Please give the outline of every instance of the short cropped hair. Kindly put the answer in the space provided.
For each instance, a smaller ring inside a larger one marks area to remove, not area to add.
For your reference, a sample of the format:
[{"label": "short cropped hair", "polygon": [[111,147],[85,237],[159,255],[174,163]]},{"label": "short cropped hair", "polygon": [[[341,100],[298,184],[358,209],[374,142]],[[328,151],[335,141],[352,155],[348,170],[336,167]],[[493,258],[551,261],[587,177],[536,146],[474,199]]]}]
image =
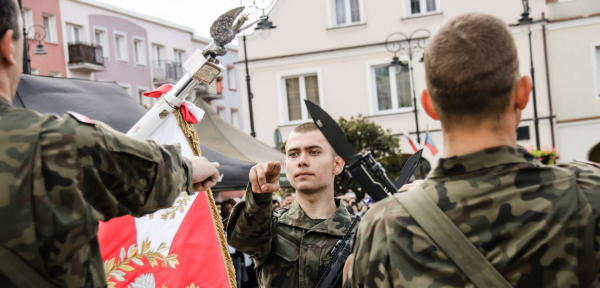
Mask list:
[{"label": "short cropped hair", "polygon": [[[295,127],[292,131],[292,132],[301,133],[305,133],[313,131],[318,130],[318,127],[316,126],[314,122],[306,122]],[[333,154],[334,157],[338,155],[335,150],[332,150]],[[287,148],[287,143],[286,146]]]},{"label": "short cropped hair", "polygon": [[518,68],[519,64],[516,46],[512,35],[506,24],[498,18],[487,14],[477,13],[469,13],[451,19],[437,30],[427,44],[425,52],[425,63],[427,87],[435,109],[440,119],[447,127],[456,124],[463,125],[476,121],[497,120],[508,107],[513,88],[519,76]]},{"label": "short cropped hair", "polygon": [[21,33],[19,30],[18,19],[18,15],[20,12],[14,0],[0,0],[0,38],[4,37],[4,36],[8,30],[13,30],[14,32],[13,36],[13,40],[19,40]]},{"label": "short cropped hair", "polygon": [[296,126],[293,130],[293,132],[303,133],[310,132],[316,130],[318,130],[318,128],[315,124],[314,122],[307,122]]}]

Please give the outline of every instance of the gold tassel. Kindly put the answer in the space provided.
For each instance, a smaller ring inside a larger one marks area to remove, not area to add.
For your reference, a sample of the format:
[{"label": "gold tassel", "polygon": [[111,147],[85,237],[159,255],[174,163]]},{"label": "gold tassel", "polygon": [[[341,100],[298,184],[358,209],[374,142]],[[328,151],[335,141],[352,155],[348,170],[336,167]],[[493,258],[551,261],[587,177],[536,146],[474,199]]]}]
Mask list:
[{"label": "gold tassel", "polygon": [[[221,250],[227,271],[229,283],[231,288],[237,288],[235,269],[233,265],[231,257],[228,250],[228,246],[225,235],[223,223],[222,219],[218,212],[215,201],[210,188],[207,192],[208,200],[211,210],[214,224],[217,230],[217,234],[221,248]],[[175,113],[178,123],[182,130],[195,156],[202,156],[200,144],[198,136],[192,124],[185,121],[180,109],[177,109]]]}]

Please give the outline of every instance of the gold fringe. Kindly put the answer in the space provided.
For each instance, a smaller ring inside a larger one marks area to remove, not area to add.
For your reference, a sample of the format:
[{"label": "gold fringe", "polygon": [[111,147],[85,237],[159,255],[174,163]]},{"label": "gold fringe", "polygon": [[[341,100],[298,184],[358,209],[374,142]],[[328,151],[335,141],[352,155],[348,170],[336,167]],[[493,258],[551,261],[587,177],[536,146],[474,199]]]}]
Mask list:
[{"label": "gold fringe", "polygon": [[[211,210],[214,224],[216,228],[223,257],[227,271],[229,283],[231,288],[237,288],[235,269],[233,265],[231,257],[228,250],[228,246],[225,235],[222,219],[218,212],[214,198],[210,188],[207,192],[208,200]],[[178,123],[182,130],[191,148],[194,155],[198,156],[202,155],[199,139],[195,129],[194,129],[193,125],[185,121],[179,108],[175,113]]]}]

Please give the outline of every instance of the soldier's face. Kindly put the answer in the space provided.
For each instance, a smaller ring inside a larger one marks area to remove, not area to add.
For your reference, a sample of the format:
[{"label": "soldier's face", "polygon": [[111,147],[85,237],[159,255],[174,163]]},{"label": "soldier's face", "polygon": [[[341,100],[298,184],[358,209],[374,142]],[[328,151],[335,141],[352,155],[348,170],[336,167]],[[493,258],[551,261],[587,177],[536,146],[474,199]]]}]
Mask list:
[{"label": "soldier's face", "polygon": [[333,149],[319,130],[302,133],[292,132],[289,137],[285,147],[287,147],[286,154],[285,169],[291,184],[299,193],[311,194],[326,190],[333,190],[333,186],[334,176],[340,174],[343,168],[344,162],[340,157],[335,155]]}]

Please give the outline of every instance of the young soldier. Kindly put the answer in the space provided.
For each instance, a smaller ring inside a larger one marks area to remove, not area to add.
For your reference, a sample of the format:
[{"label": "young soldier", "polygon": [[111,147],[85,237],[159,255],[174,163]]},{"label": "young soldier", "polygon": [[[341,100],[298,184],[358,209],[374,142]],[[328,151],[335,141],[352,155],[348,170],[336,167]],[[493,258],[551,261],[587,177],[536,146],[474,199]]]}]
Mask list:
[{"label": "young soldier", "polygon": [[[424,109],[432,118],[441,120],[444,143],[444,154],[438,165],[420,185],[426,193],[477,249],[513,287],[598,287],[600,255],[600,168],[591,163],[568,163],[546,167],[516,143],[516,129],[520,122],[522,110],[527,106],[532,85],[528,76],[520,77],[516,46],[507,25],[493,16],[482,14],[466,14],[453,19],[441,27],[428,42],[425,54],[427,90],[423,92],[421,99]],[[361,222],[354,248],[355,259],[351,277],[351,287],[474,287],[470,280],[409,214],[394,196],[374,205]]]},{"label": "young soldier", "polygon": [[11,106],[23,68],[23,24],[16,0],[0,0],[0,228],[0,287],[106,287],[106,278],[97,238],[98,222],[127,214],[141,216],[170,206],[183,189],[198,191],[214,186],[219,176],[217,163],[210,163],[203,157],[181,158],[178,146],[159,146],[152,142],[135,140],[100,123],[80,123],[75,117],[67,116],[63,119],[54,115],[45,115]]},{"label": "young soldier", "polygon": [[291,184],[296,189],[297,197],[289,208],[282,208],[274,215],[272,211],[272,193],[279,189],[279,177],[281,166],[279,162],[259,164],[252,168],[249,175],[250,181],[243,200],[234,207],[227,229],[229,245],[255,259],[260,287],[315,287],[319,277],[331,258],[330,252],[338,240],[344,236],[352,220],[351,216],[339,201],[334,199],[334,177],[343,171],[344,160],[337,155],[313,122],[297,126],[290,135],[286,144],[286,154],[285,169]]}]

